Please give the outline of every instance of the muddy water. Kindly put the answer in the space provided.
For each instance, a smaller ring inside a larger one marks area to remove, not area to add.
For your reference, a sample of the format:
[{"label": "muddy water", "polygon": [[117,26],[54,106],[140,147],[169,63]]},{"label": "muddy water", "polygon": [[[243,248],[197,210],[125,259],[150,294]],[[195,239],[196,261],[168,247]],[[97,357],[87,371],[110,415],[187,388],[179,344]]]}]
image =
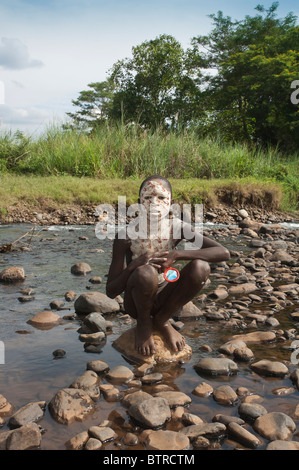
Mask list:
[{"label": "muddy water", "polygon": [[[101,353],[87,353],[78,338],[79,320],[66,320],[61,324],[49,330],[38,330],[26,322],[35,314],[48,308],[51,300],[64,300],[64,293],[72,289],[78,294],[90,291],[105,292],[105,284],[111,258],[112,240],[98,240],[94,235],[94,226],[54,227],[40,230],[32,240],[29,251],[18,251],[0,255],[0,271],[8,266],[21,266],[25,268],[26,280],[22,283],[10,285],[0,284],[0,339],[5,344],[5,364],[0,364],[0,392],[17,409],[30,402],[43,400],[48,403],[58,390],[69,386],[73,380],[84,372],[88,361],[99,359],[107,362],[111,369],[119,364],[132,367],[119,352],[112,347],[112,342],[126,329],[133,326],[118,314],[107,317],[114,322],[114,326]],[[284,412],[294,419],[297,427],[292,440],[299,440],[299,423],[294,417],[294,409],[298,405],[299,391],[294,389],[291,394],[278,396],[272,392],[279,387],[292,386],[290,379],[266,378],[254,373],[247,363],[238,362],[239,370],[236,376],[212,378],[198,375],[194,368],[199,359],[208,355],[217,356],[217,349],[234,334],[241,334],[240,330],[231,331],[218,322],[202,319],[195,322],[186,323],[183,333],[193,352],[190,361],[180,365],[156,368],[163,373],[164,383],[189,395],[193,399],[188,411],[210,422],[216,413],[238,416],[238,405],[227,407],[217,404],[212,397],[200,398],[192,394],[193,389],[203,380],[215,387],[227,383],[235,390],[239,387],[247,387],[249,391],[263,397],[263,405],[267,410]],[[102,447],[108,449],[142,449],[141,445],[130,448],[123,445],[120,440],[127,430],[134,431],[126,410],[119,402],[110,403],[101,398],[97,403],[97,410],[86,421],[68,426],[61,425],[52,419],[47,408],[44,418],[39,423],[44,431],[41,449],[65,449],[65,442],[71,437],[108,418],[115,422],[119,439]],[[255,356],[255,360],[266,359],[290,362],[290,340],[266,345],[249,345]],[[28,224],[0,226],[0,245],[15,240],[33,227]],[[297,328],[288,315],[295,307],[289,307],[275,314],[282,329]],[[70,272],[72,264],[82,261],[89,263],[92,269],[91,274],[84,277],[73,276]],[[230,249],[249,251],[246,240],[228,237],[221,242]],[[34,289],[34,300],[24,303],[19,302],[20,289]],[[234,441],[227,439],[215,445],[224,450],[243,447]],[[57,313],[62,316],[74,313],[73,304],[65,301],[65,309]],[[66,350],[66,357],[54,360],[52,352],[59,348]],[[92,276],[102,276],[102,284],[92,284],[87,281]],[[211,275],[212,282],[204,292],[213,289],[217,284],[217,279]],[[213,352],[209,353],[201,351],[201,345],[211,345]],[[170,421],[165,428],[178,430],[177,424]],[[129,389],[126,385],[118,387],[124,393]],[[144,386],[142,390],[151,392],[153,388]],[[267,308],[267,304],[258,304],[259,309]],[[79,240],[80,235],[87,236],[88,240]],[[265,448],[268,443],[265,439],[260,449]],[[0,431],[9,429],[6,423]]]}]

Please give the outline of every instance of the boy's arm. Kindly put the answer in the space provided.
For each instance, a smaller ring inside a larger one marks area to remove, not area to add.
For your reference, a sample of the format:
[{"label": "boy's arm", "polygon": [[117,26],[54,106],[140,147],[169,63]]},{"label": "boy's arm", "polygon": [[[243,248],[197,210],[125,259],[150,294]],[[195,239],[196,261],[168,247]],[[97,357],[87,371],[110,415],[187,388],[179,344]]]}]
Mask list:
[{"label": "boy's arm", "polygon": [[[187,260],[200,259],[207,262],[214,263],[230,260],[230,254],[229,250],[214,240],[206,236],[202,236],[202,246],[198,250],[194,249],[190,250],[175,250],[175,260]],[[193,238],[187,241],[194,242],[196,238],[195,235]],[[194,231],[193,226],[189,230]]]},{"label": "boy's arm", "polygon": [[125,269],[124,266],[125,257],[128,246],[127,240],[115,238],[113,245],[112,259],[108,275],[106,287],[106,293],[108,297],[113,298],[122,293],[124,290],[128,279],[134,269],[134,266],[130,264]]}]

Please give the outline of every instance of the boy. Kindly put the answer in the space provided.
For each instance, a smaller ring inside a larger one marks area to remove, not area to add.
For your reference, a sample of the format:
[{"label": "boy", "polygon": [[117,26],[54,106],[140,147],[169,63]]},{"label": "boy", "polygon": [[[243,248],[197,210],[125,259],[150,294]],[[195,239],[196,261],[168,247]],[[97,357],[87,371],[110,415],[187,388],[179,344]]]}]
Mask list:
[{"label": "boy", "polygon": [[[202,236],[202,245],[200,249],[184,250],[175,250],[176,246],[184,237],[182,221],[178,219],[169,219],[170,225],[165,224],[173,202],[171,185],[168,180],[158,175],[152,175],[144,180],[140,186],[138,202],[144,210],[146,222],[154,222],[157,229],[153,237],[149,235],[141,239],[134,239],[127,235],[125,239],[115,238],[113,248],[112,260],[107,279],[106,292],[109,297],[114,298],[124,291],[124,303],[125,311],[137,321],[135,340],[135,347],[140,354],[149,355],[155,353],[155,344],[153,338],[153,331],[159,331],[171,349],[175,351],[182,350],[185,344],[185,338],[171,326],[169,320],[175,312],[193,298],[200,290],[206,281],[210,273],[209,262],[216,263],[230,259],[229,251],[221,245],[207,237]],[[191,260],[181,270],[179,278],[176,282],[167,282],[163,276],[163,272],[179,260]],[[179,223],[179,237],[174,238],[174,229],[177,229]],[[194,228],[189,224],[189,230],[195,234]],[[195,236],[187,241],[194,243]],[[123,266],[126,259],[127,267]],[[164,227],[169,227],[167,232]]]}]

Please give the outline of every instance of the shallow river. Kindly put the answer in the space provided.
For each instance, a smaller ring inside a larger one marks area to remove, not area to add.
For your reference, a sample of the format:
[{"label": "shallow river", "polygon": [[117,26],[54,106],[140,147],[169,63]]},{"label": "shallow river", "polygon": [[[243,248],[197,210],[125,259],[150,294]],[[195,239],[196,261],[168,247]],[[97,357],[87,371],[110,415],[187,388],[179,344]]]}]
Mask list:
[{"label": "shallow river", "polygon": [[[84,352],[84,345],[78,338],[79,321],[67,321],[49,330],[40,330],[26,323],[35,314],[48,308],[51,300],[64,300],[65,291],[72,290],[79,294],[89,290],[105,292],[106,276],[111,261],[112,240],[99,240],[94,236],[94,226],[81,226],[63,227],[53,226],[45,230],[38,228],[39,233],[32,240],[30,251],[18,251],[0,255],[0,273],[6,266],[21,266],[25,268],[26,280],[21,283],[8,285],[0,284],[0,340],[5,344],[5,364],[0,364],[0,393],[17,409],[30,402],[39,401],[49,402],[58,390],[69,386],[73,380],[84,372],[88,361],[99,359],[107,362],[110,368],[123,364],[133,368],[115,348],[111,344],[124,330],[132,326],[118,314],[107,317],[114,322],[114,326],[101,353]],[[234,390],[242,386],[264,398],[262,404],[269,411],[281,411],[293,417],[299,394],[298,389],[285,396],[278,396],[272,392],[278,387],[293,386],[289,378],[265,378],[252,371],[248,363],[238,363],[239,371],[234,377],[200,377],[193,367],[200,358],[209,355],[218,356],[217,350],[231,335],[243,332],[226,330],[218,322],[208,321],[203,317],[196,322],[186,323],[183,333],[193,352],[190,362],[162,368],[165,383],[189,395],[193,400],[188,410],[209,422],[218,413],[238,416],[238,405],[227,407],[220,405],[211,397],[203,398],[195,396],[192,391],[200,382],[205,381],[215,387],[229,383]],[[47,408],[44,418],[39,423],[44,430],[41,449],[65,449],[65,443],[69,438],[93,425],[114,417],[116,411],[123,417],[125,424],[130,422],[126,409],[118,402],[108,403],[102,397],[98,402],[98,408],[86,421],[68,426],[62,425],[53,420]],[[265,358],[282,361],[290,361],[291,350],[289,342],[274,342],[268,346],[254,344],[250,346],[257,360]],[[12,242],[32,228],[30,224],[0,226],[0,244]],[[91,265],[92,272],[85,277],[71,275],[70,267],[81,260]],[[283,329],[296,328],[285,309],[276,315]],[[228,238],[222,242],[230,249],[242,249],[245,254],[248,243],[240,238],[231,242]],[[34,289],[34,300],[24,303],[19,302],[20,289]],[[121,442],[122,432],[119,431],[119,441],[108,443],[102,447],[107,449],[126,448]],[[221,449],[243,448],[240,444],[227,439],[221,444]],[[62,316],[74,313],[73,303],[65,302],[65,309],[57,313]],[[52,352],[59,348],[66,350],[66,356],[60,359],[54,359]],[[92,284],[87,281],[92,276],[102,276],[102,284]],[[203,344],[213,347],[213,353],[203,352],[200,348]],[[292,439],[299,441],[299,423],[297,419],[297,429]],[[216,286],[215,280],[212,275],[209,290]],[[258,448],[263,450],[268,443],[264,438],[264,445]],[[87,236],[88,240],[79,240],[80,235]],[[128,386],[120,386],[120,390],[127,390]],[[6,423],[0,431],[9,429]],[[150,387],[143,386],[143,390],[150,391]],[[131,449],[142,449],[140,445]]]}]

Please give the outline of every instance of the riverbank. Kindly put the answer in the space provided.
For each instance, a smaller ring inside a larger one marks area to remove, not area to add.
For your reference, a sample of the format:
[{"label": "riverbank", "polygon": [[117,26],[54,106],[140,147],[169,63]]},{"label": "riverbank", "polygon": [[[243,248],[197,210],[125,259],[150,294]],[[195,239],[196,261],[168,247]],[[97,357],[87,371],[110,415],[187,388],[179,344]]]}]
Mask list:
[{"label": "riverbank", "polygon": [[[113,205],[117,209],[118,196],[125,196],[127,205],[137,202],[138,191],[142,179],[101,179],[86,177],[81,178],[67,175],[63,176],[46,176],[6,174],[1,176],[0,195],[0,224],[23,223],[33,223],[39,225],[45,225],[94,224],[97,220],[95,209],[99,204],[108,203]],[[278,183],[258,181],[252,178],[212,180],[188,179],[179,179],[169,178],[173,188],[174,202],[181,205],[186,204],[203,204],[204,218],[205,223],[209,221],[228,224],[238,222],[240,218],[237,209],[246,209],[250,218],[263,223],[290,222],[295,222],[299,220],[299,211],[286,211],[284,202],[286,197],[282,186]]]}]

